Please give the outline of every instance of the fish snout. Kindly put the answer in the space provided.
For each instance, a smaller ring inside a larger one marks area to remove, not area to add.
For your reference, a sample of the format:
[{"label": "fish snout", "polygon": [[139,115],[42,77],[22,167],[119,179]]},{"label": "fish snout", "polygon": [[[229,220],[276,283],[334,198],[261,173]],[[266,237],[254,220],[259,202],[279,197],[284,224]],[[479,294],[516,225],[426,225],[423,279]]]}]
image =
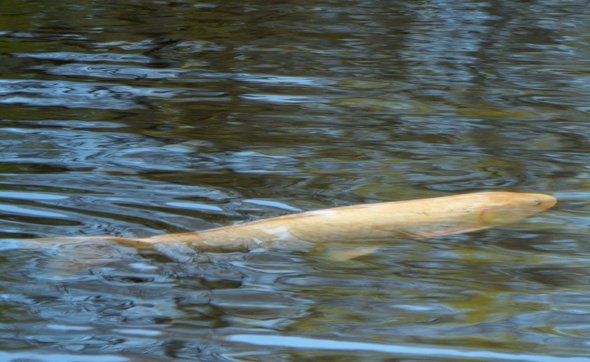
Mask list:
[{"label": "fish snout", "polygon": [[537,198],[537,206],[540,210],[544,210],[549,209],[556,205],[557,201],[558,200],[554,197],[550,195],[542,194],[534,194]]},{"label": "fish snout", "polygon": [[542,211],[549,209],[554,206],[557,202],[556,198],[550,195],[530,193],[521,193],[519,194],[514,194],[506,200],[497,205],[483,208],[479,216],[480,222],[489,225],[494,225],[510,223],[526,217],[534,215]]}]

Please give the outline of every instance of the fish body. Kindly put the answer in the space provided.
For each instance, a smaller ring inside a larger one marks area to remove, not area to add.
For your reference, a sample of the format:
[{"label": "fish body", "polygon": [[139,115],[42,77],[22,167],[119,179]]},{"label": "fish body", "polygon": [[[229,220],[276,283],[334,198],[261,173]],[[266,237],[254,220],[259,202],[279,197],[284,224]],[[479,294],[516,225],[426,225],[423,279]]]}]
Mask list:
[{"label": "fish body", "polygon": [[343,258],[347,259],[370,253],[382,246],[384,242],[403,239],[419,240],[486,229],[495,226],[509,223],[545,210],[555,205],[556,199],[549,195],[530,193],[500,192],[480,192],[424,199],[346,206],[292,214],[239,224],[192,232],[167,234],[145,238],[129,238],[106,236],[32,239],[36,244],[45,241],[108,241],[139,248],[150,247],[165,243],[185,244],[196,250],[207,251],[246,251],[259,248],[296,250],[323,247],[344,247]]},{"label": "fish body", "polygon": [[[408,239],[421,240],[441,236],[470,232],[512,222],[552,207],[556,202],[554,197],[542,194],[506,192],[481,192],[424,199],[348,206],[298,213],[234,225],[194,232],[169,234],[140,239],[132,239],[131,243],[147,244],[177,242],[186,243],[198,250],[225,251],[251,250],[257,248],[297,249],[315,245],[357,243],[378,243],[398,239]],[[122,238],[115,238],[114,241],[125,242]]]}]

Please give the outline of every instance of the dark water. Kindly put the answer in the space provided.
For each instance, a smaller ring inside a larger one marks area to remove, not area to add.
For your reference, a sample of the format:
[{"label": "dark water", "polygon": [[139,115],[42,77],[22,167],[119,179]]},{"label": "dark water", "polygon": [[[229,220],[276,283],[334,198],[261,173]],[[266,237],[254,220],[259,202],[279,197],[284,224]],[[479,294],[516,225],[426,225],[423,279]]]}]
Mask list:
[{"label": "dark water", "polygon": [[[388,361],[457,360],[480,361],[590,361],[590,205],[590,12],[585,1],[331,1],[222,1],[21,1],[0,2],[0,235],[0,359],[17,361],[165,361],[169,360],[272,361]],[[340,263],[311,253],[265,252],[210,254],[171,248],[150,252],[104,243],[54,243],[40,249],[15,239],[67,235],[106,235],[140,236],[204,228],[322,207],[500,189],[546,192],[559,197],[559,207],[519,225],[424,242],[400,241],[375,254]]]}]

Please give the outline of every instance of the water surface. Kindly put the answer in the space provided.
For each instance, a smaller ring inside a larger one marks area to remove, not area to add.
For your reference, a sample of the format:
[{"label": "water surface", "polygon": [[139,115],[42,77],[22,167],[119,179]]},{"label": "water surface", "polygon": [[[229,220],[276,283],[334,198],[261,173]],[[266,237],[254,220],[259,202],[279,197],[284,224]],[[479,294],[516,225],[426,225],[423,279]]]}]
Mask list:
[{"label": "water surface", "polygon": [[[1,360],[76,361],[147,361],[188,360],[253,361],[357,360],[588,361],[590,330],[590,247],[588,243],[590,220],[590,73],[590,17],[585,4],[575,1],[359,1],[224,2],[134,0],[125,2],[6,0],[0,7],[0,331]],[[558,207],[523,223],[472,234],[423,241],[395,240],[377,253],[348,261],[334,261],[321,254],[300,252],[200,253],[178,246],[148,251],[105,243],[54,242],[40,248],[24,238],[81,235],[141,236],[200,229],[324,207],[435,196],[482,190],[542,191],[559,197]]]}]

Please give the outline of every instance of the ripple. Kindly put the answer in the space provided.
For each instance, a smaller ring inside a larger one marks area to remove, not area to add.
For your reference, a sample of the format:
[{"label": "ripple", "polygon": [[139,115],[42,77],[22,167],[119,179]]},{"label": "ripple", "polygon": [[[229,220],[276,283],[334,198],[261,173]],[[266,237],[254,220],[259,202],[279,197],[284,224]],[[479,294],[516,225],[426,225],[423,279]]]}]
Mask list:
[{"label": "ripple", "polygon": [[226,337],[227,341],[234,342],[252,344],[261,346],[276,347],[284,347],[298,349],[325,350],[348,351],[368,351],[405,356],[426,357],[430,358],[435,355],[439,358],[466,359],[470,360],[475,359],[485,359],[501,361],[559,362],[589,362],[590,358],[582,357],[564,357],[518,353],[507,353],[479,350],[443,348],[420,345],[403,345],[381,344],[362,342],[342,341],[290,336],[244,334],[240,335],[231,335]]},{"label": "ripple", "polygon": [[26,192],[4,191],[0,191],[0,199],[9,199],[32,200],[60,200],[67,199],[67,196],[53,194],[30,192]]},{"label": "ripple", "polygon": [[223,213],[225,211],[221,208],[213,205],[208,205],[200,203],[175,201],[176,202],[167,202],[166,205],[179,208],[193,210],[201,210],[206,211],[219,212]]},{"label": "ripple", "polygon": [[0,213],[14,214],[32,217],[50,218],[63,219],[71,219],[71,217],[65,214],[39,209],[41,208],[28,208],[14,205],[0,204]]},{"label": "ripple", "polygon": [[138,100],[145,97],[170,98],[179,92],[171,89],[157,88],[144,88],[121,85],[98,83],[88,83],[65,81],[17,80],[5,80],[0,80],[0,104],[23,104],[31,106],[55,106],[71,108],[117,109],[121,110],[142,107]]},{"label": "ripple", "polygon": [[269,200],[251,199],[245,199],[247,200],[243,200],[243,202],[255,205],[262,206],[284,210],[294,212],[301,212],[302,210],[298,208],[294,207],[282,202]]},{"label": "ripple", "polygon": [[[70,169],[77,169],[98,168],[124,171],[139,170],[167,170],[172,171],[189,170],[202,160],[195,155],[188,157],[194,151],[190,148],[176,147],[161,147],[160,143],[141,136],[128,133],[108,132],[98,132],[86,130],[44,128],[40,129],[30,128],[0,128],[0,134],[9,134],[15,137],[26,137],[30,140],[37,140],[37,146],[16,146],[5,152],[0,160],[3,163],[47,163],[49,159]],[[0,140],[0,145],[6,144],[6,141]]]},{"label": "ripple", "polygon": [[298,161],[292,157],[283,155],[276,155],[255,151],[239,151],[232,152],[209,154],[205,156],[215,163],[215,168],[228,168],[235,172],[253,174],[271,174],[292,172],[297,169]]},{"label": "ripple", "polygon": [[97,65],[92,65],[74,63],[70,64],[51,67],[38,67],[37,69],[43,70],[49,74],[94,78],[123,79],[144,79],[153,80],[172,79],[181,77],[186,71],[167,69],[144,68],[116,65],[109,65],[105,64]]},{"label": "ripple", "polygon": [[38,352],[0,352],[0,358],[9,361],[24,360],[29,361],[50,362],[54,361],[73,362],[85,361],[92,362],[94,361],[99,362],[124,362],[131,361],[129,358],[121,356],[104,354],[93,355],[85,354],[84,355],[68,354],[61,353],[61,354],[43,352],[42,350]]},{"label": "ripple", "polygon": [[240,97],[246,100],[266,102],[270,103],[289,104],[312,103],[323,103],[327,102],[327,98],[319,96],[310,96],[290,95],[268,94],[244,94],[240,96]]},{"label": "ripple", "polygon": [[137,63],[149,63],[153,60],[147,56],[139,54],[132,54],[100,53],[99,54],[93,53],[69,52],[45,52],[43,53],[16,53],[15,56],[23,58],[27,58],[49,60],[67,61],[88,62],[114,62]]},{"label": "ripple", "polygon": [[283,86],[287,85],[296,86],[310,86],[314,87],[321,86],[325,86],[331,83],[325,78],[318,78],[277,75],[273,74],[255,74],[241,73],[234,76],[234,79],[240,81],[250,83],[258,83],[266,85],[272,85]]}]

